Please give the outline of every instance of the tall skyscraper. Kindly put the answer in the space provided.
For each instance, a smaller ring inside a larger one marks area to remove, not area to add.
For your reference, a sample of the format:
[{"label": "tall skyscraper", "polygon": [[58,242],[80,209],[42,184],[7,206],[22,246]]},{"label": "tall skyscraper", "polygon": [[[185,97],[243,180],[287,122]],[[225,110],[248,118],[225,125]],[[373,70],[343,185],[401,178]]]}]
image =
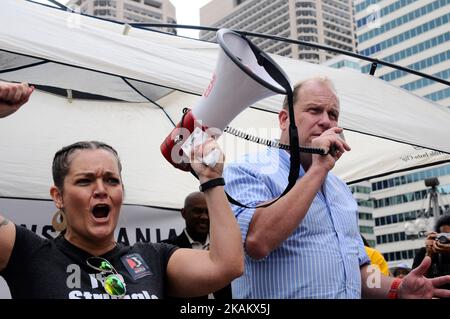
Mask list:
[{"label": "tall skyscraper", "polygon": [[[355,0],[355,19],[359,53],[368,56],[406,67],[447,80],[450,73],[450,52],[449,48],[450,34],[448,27],[450,15],[450,2],[446,0]],[[439,204],[441,213],[448,209],[450,200],[450,164],[441,166],[402,173],[370,181],[372,188],[370,196],[373,202],[374,231],[378,249],[383,253],[390,266],[394,266],[401,262],[405,262],[411,266],[416,251],[424,245],[424,238],[419,236],[418,229],[413,229],[414,235],[409,235],[405,226],[423,222],[422,217],[428,222],[427,229],[433,228],[434,217],[430,217],[428,212],[430,188],[425,185],[425,179],[438,176],[440,184],[437,188],[440,200]],[[428,79],[419,77],[396,69],[378,65],[375,75],[402,88],[446,106],[450,106],[450,87]],[[362,72],[367,74],[371,67],[371,63],[361,60]]]},{"label": "tall skyscraper", "polygon": [[[290,38],[308,42],[313,42],[349,51],[355,52],[356,45],[353,19],[352,0],[346,0],[239,0],[213,0],[200,9],[200,25],[248,31]],[[251,38],[254,43],[266,52],[287,56],[315,63],[324,62],[335,54],[307,46],[291,44],[284,42],[260,38]],[[200,32],[200,38],[206,40],[213,40],[216,32]]]},{"label": "tall skyscraper", "polygon": [[370,182],[363,182],[356,185],[352,185],[350,188],[355,199],[357,201],[358,207],[359,231],[366,239],[369,243],[371,247],[376,247],[376,238],[374,234],[373,202],[370,197],[370,194],[372,190]]},{"label": "tall skyscraper", "polygon": [[[174,7],[169,0],[70,0],[67,4],[67,6],[79,12],[100,17],[123,22],[140,23],[176,23],[176,12]],[[177,34],[175,29],[171,29],[167,31]]]},{"label": "tall skyscraper", "polygon": [[[449,28],[450,12],[450,1],[446,0],[356,0],[355,5],[355,20],[357,28],[358,50],[360,54],[368,56],[406,67],[447,80],[450,74],[450,52],[449,48],[450,34]],[[444,106],[450,107],[450,87],[443,84],[402,71],[379,65],[375,75],[398,86],[411,91],[418,95],[432,100]],[[371,64],[363,61],[362,68],[363,73],[368,73]]]}]

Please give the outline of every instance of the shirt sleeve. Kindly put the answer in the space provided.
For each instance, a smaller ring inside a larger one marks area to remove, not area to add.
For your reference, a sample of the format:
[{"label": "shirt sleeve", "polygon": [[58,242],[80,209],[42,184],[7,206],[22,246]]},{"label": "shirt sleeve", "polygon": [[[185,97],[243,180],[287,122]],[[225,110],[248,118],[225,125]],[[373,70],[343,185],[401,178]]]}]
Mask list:
[{"label": "shirt sleeve", "polygon": [[[274,198],[272,193],[264,181],[266,179],[249,166],[244,164],[231,164],[224,170],[224,177],[226,181],[225,189],[228,194],[240,203],[250,207],[254,207]],[[249,226],[256,208],[246,208],[235,205],[231,205],[240,227],[243,242],[245,242],[247,235]]]},{"label": "shirt sleeve", "polygon": [[366,251],[364,244],[360,235],[358,233],[358,241],[359,239],[358,248],[358,256],[360,267],[371,264],[370,258],[369,257]]},{"label": "shirt sleeve", "polygon": [[165,270],[167,267],[168,262],[173,253],[178,249],[180,248],[175,245],[169,243],[165,243],[161,242],[162,243],[154,244],[154,246],[158,253],[161,258],[161,259],[162,264]]},{"label": "shirt sleeve", "polygon": [[5,277],[5,278],[14,273],[20,273],[24,267],[29,267],[28,261],[44,243],[45,239],[37,235],[31,231],[22,226],[15,225],[16,229],[16,236],[12,252],[10,258],[6,267],[0,274],[0,275]]}]

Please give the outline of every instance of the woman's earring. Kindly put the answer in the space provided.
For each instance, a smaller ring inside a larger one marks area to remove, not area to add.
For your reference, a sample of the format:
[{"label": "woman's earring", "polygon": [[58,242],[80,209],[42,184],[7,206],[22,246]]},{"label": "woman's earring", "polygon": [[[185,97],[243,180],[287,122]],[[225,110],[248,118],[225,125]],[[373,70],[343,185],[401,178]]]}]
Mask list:
[{"label": "woman's earring", "polygon": [[55,230],[59,232],[65,231],[67,226],[66,222],[66,218],[63,210],[59,209],[53,216],[52,221],[52,225]]}]

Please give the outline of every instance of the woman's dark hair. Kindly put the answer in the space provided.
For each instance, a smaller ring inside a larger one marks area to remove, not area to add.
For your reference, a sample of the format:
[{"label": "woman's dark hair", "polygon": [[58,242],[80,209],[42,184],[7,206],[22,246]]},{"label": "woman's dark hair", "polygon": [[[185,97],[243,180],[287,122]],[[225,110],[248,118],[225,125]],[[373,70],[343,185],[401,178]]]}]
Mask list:
[{"label": "woman's dark hair", "polygon": [[120,159],[116,150],[112,147],[107,144],[101,142],[95,141],[81,141],[64,147],[55,153],[53,161],[52,168],[53,179],[55,186],[61,190],[63,189],[64,179],[68,173],[70,167],[70,163],[69,156],[77,150],[87,149],[89,150],[102,149],[108,151],[114,155],[117,160],[119,171],[120,174],[122,170]]},{"label": "woman's dark hair", "polygon": [[435,232],[439,233],[442,226],[450,226],[450,215],[447,211],[446,214],[440,217],[436,223],[434,228]]}]

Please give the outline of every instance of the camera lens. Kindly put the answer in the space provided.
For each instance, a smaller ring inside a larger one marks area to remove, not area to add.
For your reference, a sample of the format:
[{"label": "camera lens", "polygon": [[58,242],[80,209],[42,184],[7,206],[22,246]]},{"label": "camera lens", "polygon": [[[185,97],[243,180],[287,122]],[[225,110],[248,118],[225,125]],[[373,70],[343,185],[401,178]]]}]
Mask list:
[{"label": "camera lens", "polygon": [[448,237],[444,236],[441,236],[437,238],[438,241],[443,244],[448,244],[450,243],[450,239]]}]

